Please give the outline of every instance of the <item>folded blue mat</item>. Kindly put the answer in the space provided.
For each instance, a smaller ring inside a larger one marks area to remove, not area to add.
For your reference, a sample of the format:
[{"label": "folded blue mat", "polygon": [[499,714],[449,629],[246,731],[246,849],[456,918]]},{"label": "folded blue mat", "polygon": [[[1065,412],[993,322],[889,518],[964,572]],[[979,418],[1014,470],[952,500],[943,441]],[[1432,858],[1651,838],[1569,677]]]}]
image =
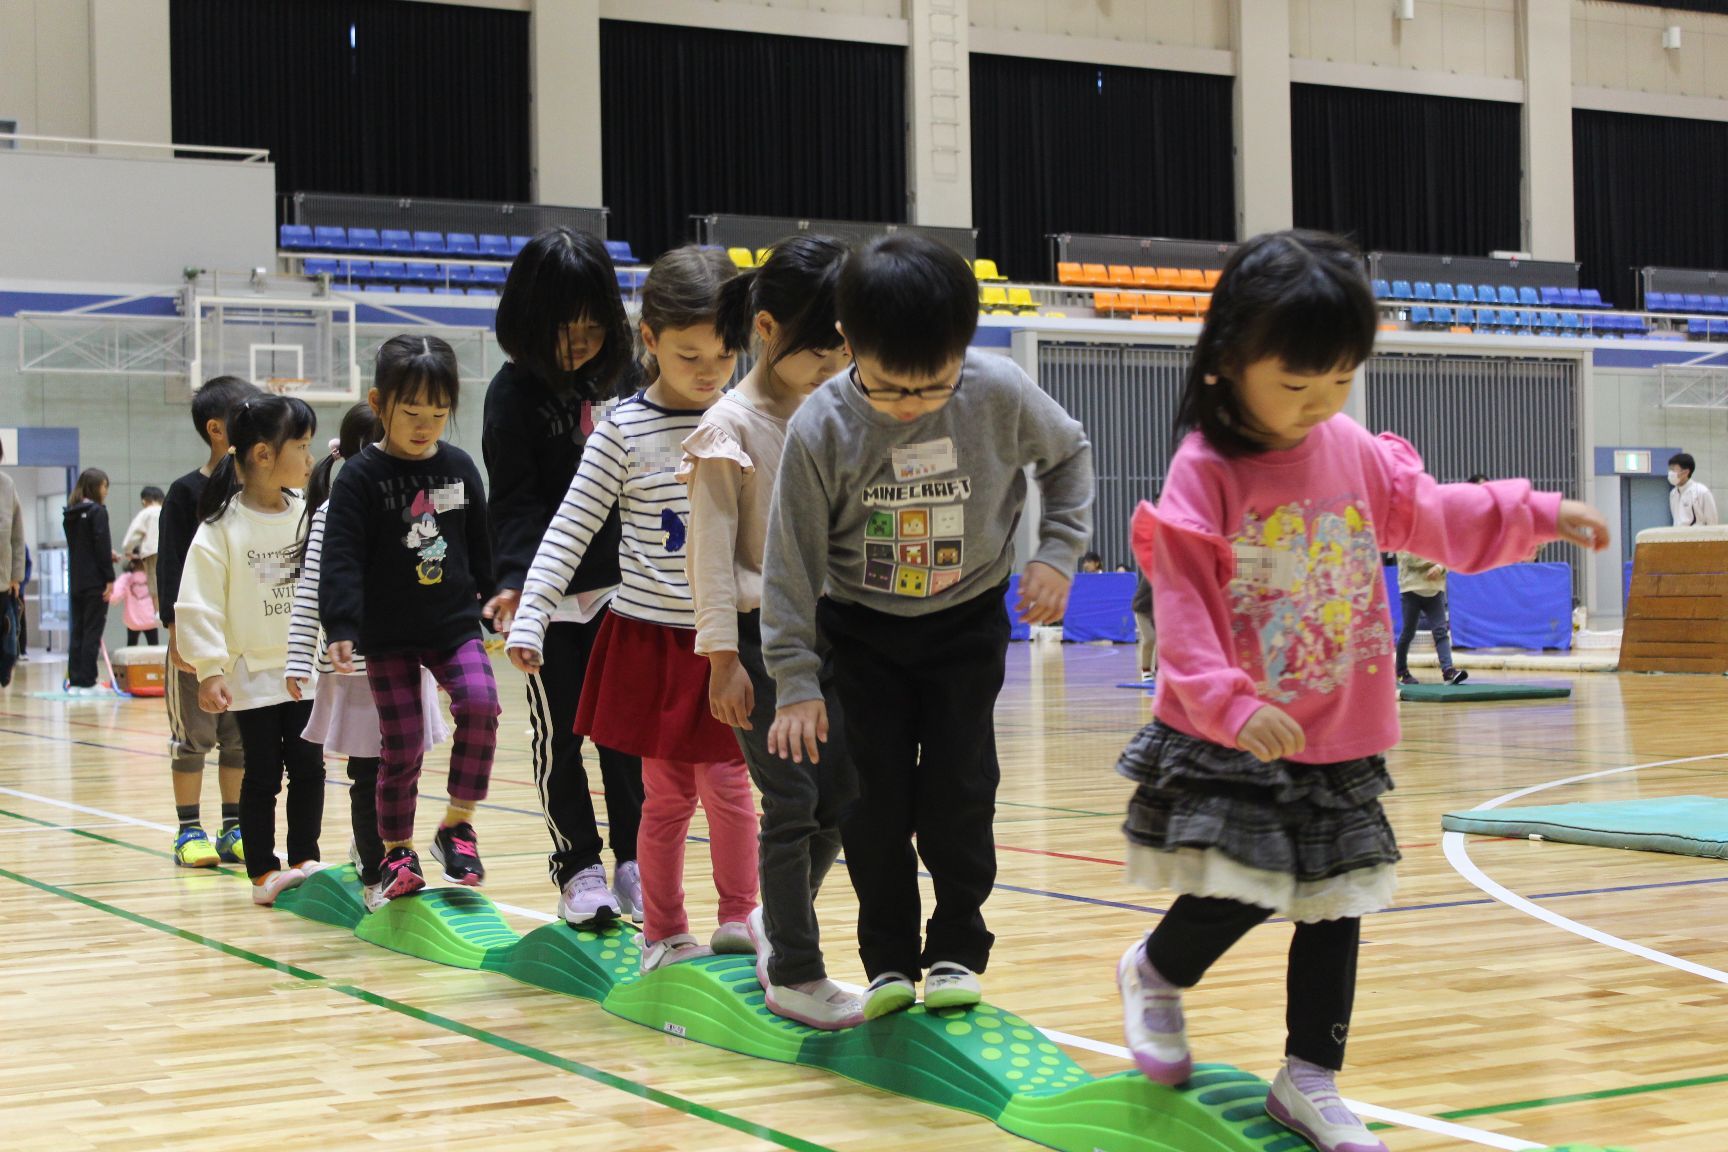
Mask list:
[{"label": "folded blue mat", "polygon": [[1723,859],[1728,859],[1728,800],[1697,795],[1612,802],[1582,803],[1447,813],[1441,825],[1447,831],[1510,837],[1537,837],[1553,841]]}]

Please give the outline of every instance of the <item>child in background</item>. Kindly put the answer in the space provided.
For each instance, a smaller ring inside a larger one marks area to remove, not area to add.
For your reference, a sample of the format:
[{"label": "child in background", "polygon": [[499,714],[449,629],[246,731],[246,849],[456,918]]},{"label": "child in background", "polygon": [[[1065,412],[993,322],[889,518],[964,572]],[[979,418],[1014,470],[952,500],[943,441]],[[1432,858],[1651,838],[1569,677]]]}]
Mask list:
[{"label": "child in background", "polygon": [[92,695],[97,693],[98,662],[107,616],[107,608],[116,577],[108,513],[104,506],[110,479],[101,469],[91,468],[81,472],[63,514],[63,530],[67,545],[68,582],[71,614],[68,659],[68,695]]},{"label": "child in background", "polygon": [[159,528],[164,499],[164,492],[156,486],[146,486],[141,491],[140,498],[141,506],[128,528],[120,549],[122,557],[126,559],[139,558],[143,562],[148,594],[153,602],[152,617],[158,616],[160,608],[158,577]]},{"label": "child in background", "polygon": [[[852,369],[807,400],[790,424],[769,522],[763,597],[763,651],[777,688],[777,714],[768,739],[773,754],[819,764],[830,727],[822,692],[820,634],[833,648],[834,691],[844,709],[845,741],[857,771],[860,796],[847,818],[847,861],[859,899],[859,950],[870,982],[863,1013],[871,1019],[909,1007],[927,967],[925,1002],[931,1009],[976,1004],[993,940],[981,912],[996,877],[992,819],[999,776],[992,709],[1003,683],[1009,628],[1004,599],[1030,466],[1043,496],[1037,550],[1021,577],[1019,611],[1029,624],[1053,623],[1063,615],[1076,562],[1090,534],[1093,485],[1090,448],[1082,429],[1008,357],[968,349],[977,325],[977,284],[961,256],[926,237],[897,235],[871,242],[848,259],[837,288],[838,321],[854,359]],[[932,875],[937,903],[920,948],[918,857]]]},{"label": "child in background", "polygon": [[747,772],[732,732],[708,712],[708,663],[694,653],[695,625],[686,569],[689,500],[676,474],[684,443],[733,374],[738,349],[716,325],[717,314],[736,310],[722,298],[748,287],[733,280],[736,270],[723,252],[685,247],[657,259],[642,289],[641,335],[649,360],[647,390],[623,402],[593,430],[574,479],[536,554],[508,642],[510,660],[528,674],[542,665],[547,625],[615,503],[622,513],[621,587],[595,643],[575,722],[576,730],[602,745],[642,757],[645,795],[638,856],[645,904],[643,972],[706,953],[688,929],[683,890],[685,839],[699,797],[707,815],[720,924],[710,941],[713,951],[751,954],[755,949],[747,924],[757,897],[756,816]]},{"label": "child in background", "polygon": [[[707,410],[699,427],[683,444],[691,507],[688,563],[696,626],[695,652],[709,659],[709,707],[714,718],[731,726],[762,798],[763,816],[760,835],[762,906],[750,919],[759,952],[759,973],[770,1011],[816,1028],[833,1029],[862,1023],[861,1002],[827,978],[813,901],[841,848],[840,815],[856,794],[856,780],[842,743],[830,743],[819,763],[793,764],[768,753],[768,736],[776,710],[774,685],[762,660],[760,614],[763,563],[770,503],[785,441],[787,422],[811,393],[846,366],[846,353],[835,327],[833,296],[847,248],[829,237],[796,236],[775,246],[762,266],[741,276],[748,286],[728,296],[739,308],[719,318],[733,346],[746,346],[753,332],[761,343],[761,356],[741,382]],[[832,655],[824,647],[823,687],[833,725],[838,725],[839,704],[831,694]]]},{"label": "child in background", "polygon": [[1118,770],[1138,783],[1126,822],[1131,881],[1179,894],[1152,934],[1128,948],[1117,967],[1129,1049],[1147,1078],[1176,1086],[1192,1072],[1180,998],[1243,934],[1275,913],[1297,922],[1288,964],[1287,1057],[1266,1102],[1267,1113],[1326,1152],[1384,1152],[1384,1146],[1343,1103],[1336,1087],[1351,1016],[1362,915],[1388,906],[1399,852],[1378,798],[1392,787],[1383,755],[1399,738],[1390,628],[1379,556],[1383,548],[1429,554],[1461,570],[1478,570],[1517,559],[1535,542],[1560,536],[1588,547],[1606,546],[1606,525],[1594,510],[1514,480],[1483,486],[1435,484],[1411,446],[1392,435],[1372,436],[1341,412],[1376,336],[1377,311],[1357,250],[1324,233],[1285,232],[1258,237],[1237,248],[1224,269],[1191,363],[1176,430],[1183,437],[1156,509],[1143,503],[1134,518],[1134,551],[1152,581],[1161,623],[1157,719],[1130,742]]},{"label": "child in background", "polygon": [[[186,558],[199,524],[198,504],[210,477],[228,452],[227,422],[234,406],[264,393],[238,377],[224,376],[208,380],[191,397],[192,423],[209,448],[205,464],[171,483],[159,521],[158,612],[167,632],[169,662],[165,698],[170,731],[171,775],[178,825],[173,847],[176,864],[185,867],[214,867],[221,863],[242,863],[244,850],[239,820],[239,804],[244,766],[240,729],[234,713],[208,714],[198,706],[198,683],[194,670],[178,653],[176,604]],[[214,846],[201,824],[200,801],[207,754],[217,748],[221,823]]]},{"label": "child in background", "polygon": [[1400,684],[1416,684],[1420,682],[1408,671],[1408,654],[1419,626],[1425,622],[1431,632],[1440,662],[1442,677],[1446,684],[1462,683],[1468,676],[1468,672],[1453,666],[1448,614],[1446,567],[1408,552],[1399,552],[1398,556],[1398,583],[1401,600],[1402,625],[1396,647],[1396,673]]},{"label": "child in background", "polygon": [[[360,402],[345,413],[338,437],[330,442],[328,457],[314,470],[306,494],[307,521],[298,556],[300,571],[290,621],[285,687],[295,701],[310,696],[313,702],[303,738],[347,759],[354,858],[368,912],[385,904],[380,885],[384,847],[377,827],[376,790],[381,744],[381,724],[368,682],[363,657],[354,657],[355,672],[337,674],[325,650],[318,612],[318,595],[328,503],[334,470],[342,460],[353,458],[378,438],[378,420],[368,403]],[[435,681],[425,670],[421,671],[427,746],[442,743],[449,735]]]},{"label": "child in background", "polygon": [[[535,237],[513,261],[496,314],[497,339],[510,360],[499,369],[486,392],[483,440],[497,544],[498,593],[483,611],[499,632],[509,633],[533,557],[573,479],[593,425],[592,406],[619,397],[621,385],[633,378],[632,341],[614,267],[602,241],[586,233],[556,227]],[[548,859],[549,875],[559,890],[559,915],[571,924],[642,914],[641,882],[636,857],[643,791],[640,759],[600,744],[593,745],[604,787],[607,830],[617,868],[610,889],[601,859],[602,839],[574,721],[593,647],[618,584],[620,521],[616,507],[606,517],[552,615],[544,640],[545,663],[526,677],[535,782],[554,849]]]},{"label": "child in background", "polygon": [[1145,574],[1139,572],[1131,602],[1131,609],[1136,619],[1138,663],[1141,683],[1154,683],[1156,678],[1156,633],[1151,586]]},{"label": "child in background", "polygon": [[448,882],[478,887],[486,876],[473,826],[474,812],[487,793],[495,752],[500,709],[495,679],[480,633],[480,600],[493,594],[492,557],[484,485],[470,456],[441,438],[459,400],[459,366],[453,349],[441,338],[399,335],[380,348],[368,403],[380,422],[383,438],[345,462],[328,504],[318,597],[332,668],[342,675],[356,673],[355,652],[365,655],[367,676],[382,727],[377,786],[377,828],[385,853],[368,905],[411,894],[426,883],[413,843],[417,792],[427,741],[426,702],[421,669],[428,668],[449,696],[456,729],[448,778],[449,800],[430,849]]},{"label": "child in background", "polygon": [[[228,423],[230,448],[202,493],[199,508],[202,518],[188,554],[176,606],[179,649],[199,681],[199,706],[208,713],[233,712],[244,739],[245,771],[239,800],[253,903],[264,906],[323,866],[318,860],[325,776],[320,749],[301,738],[311,706],[292,699],[283,684],[302,500],[290,490],[304,487],[312,467],[310,442],[317,420],[311,408],[297,397],[265,396],[238,403]],[[275,854],[275,807],[287,772],[287,869]]]},{"label": "child in background", "polygon": [[1079,572],[1089,574],[1103,573],[1104,565],[1101,555],[1094,551],[1088,551],[1082,556],[1079,566]]},{"label": "child in background", "polygon": [[134,557],[126,562],[126,570],[116,577],[108,602],[121,604],[128,646],[144,643],[154,645],[158,643],[158,636],[156,612],[142,558]]}]

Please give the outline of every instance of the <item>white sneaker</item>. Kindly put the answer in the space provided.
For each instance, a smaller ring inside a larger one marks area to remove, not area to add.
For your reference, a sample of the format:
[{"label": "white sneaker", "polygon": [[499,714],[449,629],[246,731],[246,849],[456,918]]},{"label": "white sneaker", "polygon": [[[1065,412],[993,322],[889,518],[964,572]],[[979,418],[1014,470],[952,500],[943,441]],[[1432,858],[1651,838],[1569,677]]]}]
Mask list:
[{"label": "white sneaker", "polygon": [[251,899],[254,904],[262,906],[271,906],[281,892],[296,887],[304,881],[305,874],[296,869],[292,868],[270,872],[258,882],[253,882]]},{"label": "white sneaker", "polygon": [[1343,1101],[1336,1088],[1334,1072],[1295,1057],[1289,1057],[1274,1080],[1265,1105],[1267,1113],[1282,1125],[1306,1137],[1322,1152],[1388,1152],[1386,1145],[1368,1130]]},{"label": "white sneaker", "polygon": [[700,946],[694,936],[687,934],[679,934],[651,944],[644,948],[641,955],[640,971],[646,973],[675,964],[713,954],[710,949]]},{"label": "white sneaker", "polygon": [[617,912],[620,917],[628,916],[634,924],[641,925],[644,919],[644,902],[638,862],[633,859],[618,866],[614,876],[614,889],[618,902]]},{"label": "white sneaker", "polygon": [[368,913],[375,913],[389,903],[391,898],[385,892],[385,884],[381,879],[377,884],[363,885],[363,902]]},{"label": "white sneaker", "polygon": [[563,920],[572,926],[581,926],[597,921],[612,921],[618,917],[617,900],[606,884],[604,865],[596,864],[580,871],[565,884],[561,891],[558,913]]},{"label": "white sneaker", "polygon": [[758,953],[756,942],[746,921],[734,921],[721,924],[711,937],[710,947],[714,953],[754,955]]},{"label": "white sneaker", "polygon": [[858,995],[846,992],[832,981],[824,979],[796,985],[769,985],[766,990],[765,1003],[774,1014],[825,1031],[836,1031],[861,1025],[865,1021],[864,1004]]},{"label": "white sneaker", "polygon": [[924,1002],[931,1009],[965,1008],[977,1005],[981,999],[981,986],[977,975],[963,965],[949,961],[941,961],[932,966],[926,974]]},{"label": "white sneaker", "polygon": [[1144,946],[1143,938],[1125,952],[1118,964],[1117,980],[1123,1003],[1125,1039],[1137,1067],[1151,1081],[1173,1087],[1184,1083],[1191,1077],[1193,1065],[1185,1030],[1180,989],[1166,983],[1147,982],[1140,964]]},{"label": "white sneaker", "polygon": [[326,869],[329,866],[317,860],[307,860],[294,865],[293,869],[299,871],[307,878]]},{"label": "white sneaker", "polygon": [[864,996],[863,1013],[866,1019],[873,1020],[911,1007],[916,1001],[916,988],[911,978],[897,971],[889,971],[881,974],[871,983]]},{"label": "white sneaker", "polygon": [[764,909],[760,905],[747,916],[746,925],[752,940],[757,959],[756,970],[759,982],[765,992],[770,988],[768,968],[772,953],[772,945],[768,938],[765,925]]}]

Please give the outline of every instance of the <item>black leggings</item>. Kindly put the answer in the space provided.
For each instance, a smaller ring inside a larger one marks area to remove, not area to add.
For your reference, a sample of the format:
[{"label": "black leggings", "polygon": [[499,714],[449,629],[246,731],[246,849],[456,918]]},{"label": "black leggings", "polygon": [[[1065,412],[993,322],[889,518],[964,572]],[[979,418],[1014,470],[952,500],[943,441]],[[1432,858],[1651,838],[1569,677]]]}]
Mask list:
[{"label": "black leggings", "polygon": [[[1287,967],[1286,1053],[1333,1070],[1341,1070],[1353,1004],[1360,937],[1359,918],[1296,924]],[[1186,989],[1198,984],[1210,966],[1251,929],[1272,915],[1269,909],[1228,899],[1181,895],[1147,939],[1146,952],[1153,966],[1167,981]]]},{"label": "black leggings", "polygon": [[142,630],[127,629],[128,640],[128,646],[136,645],[142,640],[150,646],[156,646],[160,640],[158,630],[154,628]]},{"label": "black leggings", "polygon": [[350,780],[350,808],[353,837],[359,860],[360,877],[363,883],[378,883],[385,848],[377,830],[376,793],[379,757],[348,757],[346,772]]},{"label": "black leggings", "polygon": [[234,712],[243,743],[244,764],[240,800],[240,821],[248,876],[255,880],[283,866],[276,854],[275,802],[286,774],[288,784],[286,845],[290,864],[318,859],[325,779],[322,748],[301,738],[313,704],[309,701],[287,702]]}]

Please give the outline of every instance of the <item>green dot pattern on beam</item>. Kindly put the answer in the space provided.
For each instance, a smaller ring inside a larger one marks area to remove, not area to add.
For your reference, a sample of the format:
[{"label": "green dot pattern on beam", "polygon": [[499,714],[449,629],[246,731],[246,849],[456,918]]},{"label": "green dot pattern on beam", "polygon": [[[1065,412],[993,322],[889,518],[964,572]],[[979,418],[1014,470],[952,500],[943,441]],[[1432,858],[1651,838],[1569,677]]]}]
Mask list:
[{"label": "green dot pattern on beam", "polygon": [[[972,1009],[927,1010],[923,1005],[841,1032],[824,1032],[778,1017],[767,1008],[752,956],[712,955],[640,974],[640,932],[625,924],[575,929],[559,921],[520,936],[481,892],[461,887],[429,889],[366,915],[353,867],[325,869],[277,899],[277,907],[309,920],[344,927],[377,946],[447,965],[493,971],[527,984],[596,1002],[607,1012],[664,1033],[761,1059],[821,1068],[885,1091],[969,1112],[993,1121],[1008,1132],[1062,1152],[1307,1152],[1309,1143],[1270,1120],[1263,1108],[1267,1083],[1226,1065],[1199,1065],[1191,1081],[1177,1090],[1153,1084],[1135,1071],[1095,1079],[1021,1017],[983,1003]],[[1626,1152],[1572,1145],[1552,1152]]]}]

